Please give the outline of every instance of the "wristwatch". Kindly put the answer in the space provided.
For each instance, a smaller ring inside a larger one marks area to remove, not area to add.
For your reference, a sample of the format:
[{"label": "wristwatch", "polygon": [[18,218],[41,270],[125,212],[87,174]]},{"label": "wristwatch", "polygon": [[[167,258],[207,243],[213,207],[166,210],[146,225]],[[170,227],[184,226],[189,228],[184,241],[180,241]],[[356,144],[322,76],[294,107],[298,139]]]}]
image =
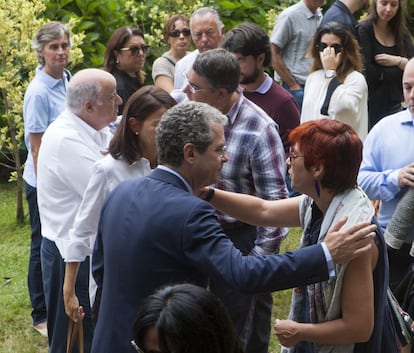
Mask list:
[{"label": "wristwatch", "polygon": [[326,70],[325,73],[325,78],[328,79],[332,78],[336,76],[336,71],[334,70]]}]

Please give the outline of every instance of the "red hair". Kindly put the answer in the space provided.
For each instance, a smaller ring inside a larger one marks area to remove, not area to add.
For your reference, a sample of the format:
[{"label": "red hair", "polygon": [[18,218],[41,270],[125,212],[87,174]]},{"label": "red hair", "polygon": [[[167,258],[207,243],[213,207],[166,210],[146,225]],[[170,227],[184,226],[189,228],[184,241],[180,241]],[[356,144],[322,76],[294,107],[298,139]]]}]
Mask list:
[{"label": "red hair", "polygon": [[324,165],[324,173],[320,182],[322,186],[334,192],[339,193],[356,186],[359,169],[362,158],[362,142],[350,125],[331,119],[320,119],[306,122],[295,128],[289,135],[289,141],[292,146],[297,145],[304,157],[304,165],[308,171],[312,166],[320,164]]}]

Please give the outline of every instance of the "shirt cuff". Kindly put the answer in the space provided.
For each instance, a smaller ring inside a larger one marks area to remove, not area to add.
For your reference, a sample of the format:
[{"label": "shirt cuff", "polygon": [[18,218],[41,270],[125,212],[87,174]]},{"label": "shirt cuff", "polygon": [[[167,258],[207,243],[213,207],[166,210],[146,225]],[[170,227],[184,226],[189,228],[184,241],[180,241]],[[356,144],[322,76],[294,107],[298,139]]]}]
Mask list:
[{"label": "shirt cuff", "polygon": [[321,242],[322,249],[323,249],[327,265],[329,276],[330,280],[331,279],[336,277],[336,273],[335,268],[332,257],[329,251],[329,250],[324,242]]}]

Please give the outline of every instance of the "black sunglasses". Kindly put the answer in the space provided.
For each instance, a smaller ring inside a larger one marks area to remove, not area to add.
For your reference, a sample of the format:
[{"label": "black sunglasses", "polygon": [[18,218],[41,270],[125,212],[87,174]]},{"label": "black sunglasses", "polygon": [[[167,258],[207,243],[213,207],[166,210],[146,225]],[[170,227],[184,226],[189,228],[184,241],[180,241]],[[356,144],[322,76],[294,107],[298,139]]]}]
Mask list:
[{"label": "black sunglasses", "polygon": [[146,55],[148,54],[150,50],[150,46],[146,45],[141,45],[139,46],[134,46],[121,48],[118,50],[123,51],[130,51],[133,56],[137,55],[141,50],[145,56]]},{"label": "black sunglasses", "polygon": [[184,36],[190,36],[191,32],[190,29],[186,29],[180,30],[176,29],[168,33],[172,37],[179,37],[182,33],[183,35]]},{"label": "black sunglasses", "polygon": [[334,48],[335,54],[337,54],[342,51],[342,46],[341,44],[337,44],[327,45],[326,43],[322,42],[320,42],[317,46],[319,50],[319,51],[323,51],[325,48],[330,47]]}]

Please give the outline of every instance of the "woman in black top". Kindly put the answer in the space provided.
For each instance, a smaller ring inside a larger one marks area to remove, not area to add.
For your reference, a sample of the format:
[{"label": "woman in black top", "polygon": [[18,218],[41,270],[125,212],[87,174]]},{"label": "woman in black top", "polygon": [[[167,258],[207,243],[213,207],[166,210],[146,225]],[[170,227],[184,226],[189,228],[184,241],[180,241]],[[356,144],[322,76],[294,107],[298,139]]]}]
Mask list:
[{"label": "woman in black top", "polygon": [[408,59],[414,56],[414,46],[409,32],[406,25],[406,21],[405,8],[403,0],[374,0],[367,18],[359,23],[358,30],[359,41],[364,58],[365,74],[368,85],[369,96],[368,100],[369,122],[369,129],[383,117],[401,110],[401,102],[403,101],[402,86],[402,74]]},{"label": "woman in black top", "polygon": [[145,74],[143,70],[147,53],[149,52],[149,46],[145,44],[144,35],[141,29],[124,26],[117,29],[112,35],[108,42],[104,58],[104,69],[114,75],[117,83],[117,92],[124,102],[118,107],[118,114],[121,115],[124,107],[129,97],[137,90],[143,86],[145,78]]}]

